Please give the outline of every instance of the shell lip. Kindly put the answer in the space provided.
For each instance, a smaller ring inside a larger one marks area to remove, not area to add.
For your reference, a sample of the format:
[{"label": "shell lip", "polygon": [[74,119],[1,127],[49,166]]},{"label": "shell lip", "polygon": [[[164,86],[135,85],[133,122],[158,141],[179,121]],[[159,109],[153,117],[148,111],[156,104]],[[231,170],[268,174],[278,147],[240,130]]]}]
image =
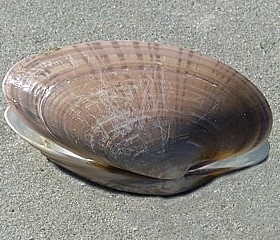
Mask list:
[{"label": "shell lip", "polygon": [[[177,194],[183,192],[187,192],[203,185],[218,176],[238,169],[239,167],[227,169],[229,163],[236,163],[236,159],[229,159],[222,161],[222,165],[220,167],[217,162],[188,172],[185,176],[174,179],[161,179],[149,177],[131,172],[121,169],[101,164],[94,160],[84,158],[60,146],[31,129],[18,117],[15,111],[9,106],[5,111],[4,116],[8,124],[15,132],[29,143],[42,152],[49,160],[62,167],[89,180],[105,186],[127,192],[131,192],[139,194],[152,195],[160,195],[164,196]],[[245,157],[252,156],[253,152],[257,156],[262,149],[269,150],[269,146],[266,139],[255,151],[249,151],[249,155],[245,153]],[[251,162],[251,165],[255,165],[255,162]],[[259,159],[258,164],[260,161],[265,159]],[[248,165],[242,167],[248,167]]]},{"label": "shell lip", "polygon": [[[76,161],[81,161],[93,165],[103,171],[104,170],[113,174],[120,174],[124,175],[135,176],[138,178],[152,179],[163,180],[173,180],[171,179],[161,179],[136,173],[109,165],[96,160],[82,157],[72,152],[53,142],[53,141],[42,136],[34,130],[28,127],[24,122],[19,119],[17,115],[9,105],[5,111],[4,116],[8,124],[13,130],[15,132],[25,140],[39,150],[45,155],[54,161],[55,163],[60,164],[59,161],[55,161],[54,159],[63,159],[64,162],[67,158],[69,162],[72,157]],[[268,156],[270,147],[267,139],[265,139],[252,149],[249,150],[235,156],[229,157],[219,161],[210,163],[196,168],[191,168],[187,171],[186,175],[200,174],[204,174],[207,172],[214,172],[217,170],[226,169],[230,169],[231,171],[248,167],[258,164],[265,160]]]},{"label": "shell lip", "polygon": [[225,158],[225,159],[215,162],[213,162],[204,166],[194,169],[189,171],[189,173],[195,173],[201,171],[213,171],[216,169],[229,169],[234,170],[246,168],[260,163],[266,160],[269,154],[270,147],[269,143],[267,139],[265,139],[256,146],[248,151],[246,151],[240,154],[230,157]]}]

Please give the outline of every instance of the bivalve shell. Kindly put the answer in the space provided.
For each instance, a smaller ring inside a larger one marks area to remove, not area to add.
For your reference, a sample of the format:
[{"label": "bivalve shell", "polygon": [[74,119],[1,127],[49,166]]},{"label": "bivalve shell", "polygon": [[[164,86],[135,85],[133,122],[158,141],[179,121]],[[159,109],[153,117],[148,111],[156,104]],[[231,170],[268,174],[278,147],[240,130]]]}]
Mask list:
[{"label": "bivalve shell", "polygon": [[216,60],[190,50],[158,44],[133,41],[97,41],[59,48],[46,53],[29,56],[13,66],[4,78],[3,89],[9,105],[5,117],[10,126],[22,137],[57,164],[92,181],[120,190],[144,194],[168,195],[190,190],[207,182],[215,177],[228,172],[254,165],[262,161],[268,156],[269,148],[267,140],[272,124],[271,112],[267,101],[258,89],[242,75],[230,67]]}]

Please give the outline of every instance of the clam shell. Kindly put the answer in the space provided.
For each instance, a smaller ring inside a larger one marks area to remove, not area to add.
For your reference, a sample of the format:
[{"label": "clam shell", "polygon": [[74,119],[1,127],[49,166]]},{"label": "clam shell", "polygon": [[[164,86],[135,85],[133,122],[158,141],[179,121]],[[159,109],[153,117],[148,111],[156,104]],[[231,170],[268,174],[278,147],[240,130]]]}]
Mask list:
[{"label": "clam shell", "polygon": [[13,66],[4,78],[3,89],[9,105],[5,115],[7,122],[15,131],[54,162],[82,176],[100,184],[126,191],[146,194],[167,195],[189,190],[202,184],[221,174],[257,164],[268,156],[269,148],[267,140],[272,124],[271,112],[267,101],[258,89],[242,75],[230,67],[216,60],[190,50],[158,44],[133,41],[101,41],[80,44],[56,49],[46,53],[29,56]]}]

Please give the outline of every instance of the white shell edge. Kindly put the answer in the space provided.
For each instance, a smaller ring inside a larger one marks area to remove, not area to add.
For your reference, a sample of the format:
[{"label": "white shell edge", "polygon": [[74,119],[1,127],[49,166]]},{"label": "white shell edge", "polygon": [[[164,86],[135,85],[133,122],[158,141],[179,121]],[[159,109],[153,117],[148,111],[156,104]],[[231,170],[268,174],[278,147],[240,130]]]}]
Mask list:
[{"label": "white shell edge", "polygon": [[200,172],[223,169],[230,168],[233,170],[247,167],[255,165],[261,162],[267,158],[269,151],[269,145],[267,139],[253,149],[243,154],[212,163],[199,168],[190,170],[188,174],[181,178],[175,179],[161,179],[151,178],[131,173],[131,174],[123,172],[113,171],[111,172],[99,163],[91,159],[84,158],[58,145],[52,141],[45,138],[27,126],[9,106],[5,111],[4,116],[8,124],[16,133],[33,146],[38,149],[52,161],[57,164],[87,179],[109,187],[123,191],[152,195],[170,195],[191,190],[194,188],[204,184],[211,180],[207,174],[201,174]]}]

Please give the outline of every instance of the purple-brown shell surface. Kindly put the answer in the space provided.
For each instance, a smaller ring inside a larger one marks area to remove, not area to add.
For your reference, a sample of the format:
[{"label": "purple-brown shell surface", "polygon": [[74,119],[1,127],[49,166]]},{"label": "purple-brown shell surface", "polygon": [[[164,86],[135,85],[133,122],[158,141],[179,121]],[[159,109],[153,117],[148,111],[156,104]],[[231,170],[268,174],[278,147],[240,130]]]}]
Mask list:
[{"label": "purple-brown shell surface", "polygon": [[133,41],[97,41],[59,48],[46,53],[29,56],[13,66],[3,80],[3,90],[9,104],[5,117],[10,126],[22,137],[57,164],[92,181],[120,190],[144,194],[161,195],[169,195],[190,190],[221,174],[254,165],[262,161],[268,156],[269,148],[267,140],[272,124],[271,112],[267,101],[258,89],[242,75],[227,65],[201,54],[186,49],[159,44]]}]

